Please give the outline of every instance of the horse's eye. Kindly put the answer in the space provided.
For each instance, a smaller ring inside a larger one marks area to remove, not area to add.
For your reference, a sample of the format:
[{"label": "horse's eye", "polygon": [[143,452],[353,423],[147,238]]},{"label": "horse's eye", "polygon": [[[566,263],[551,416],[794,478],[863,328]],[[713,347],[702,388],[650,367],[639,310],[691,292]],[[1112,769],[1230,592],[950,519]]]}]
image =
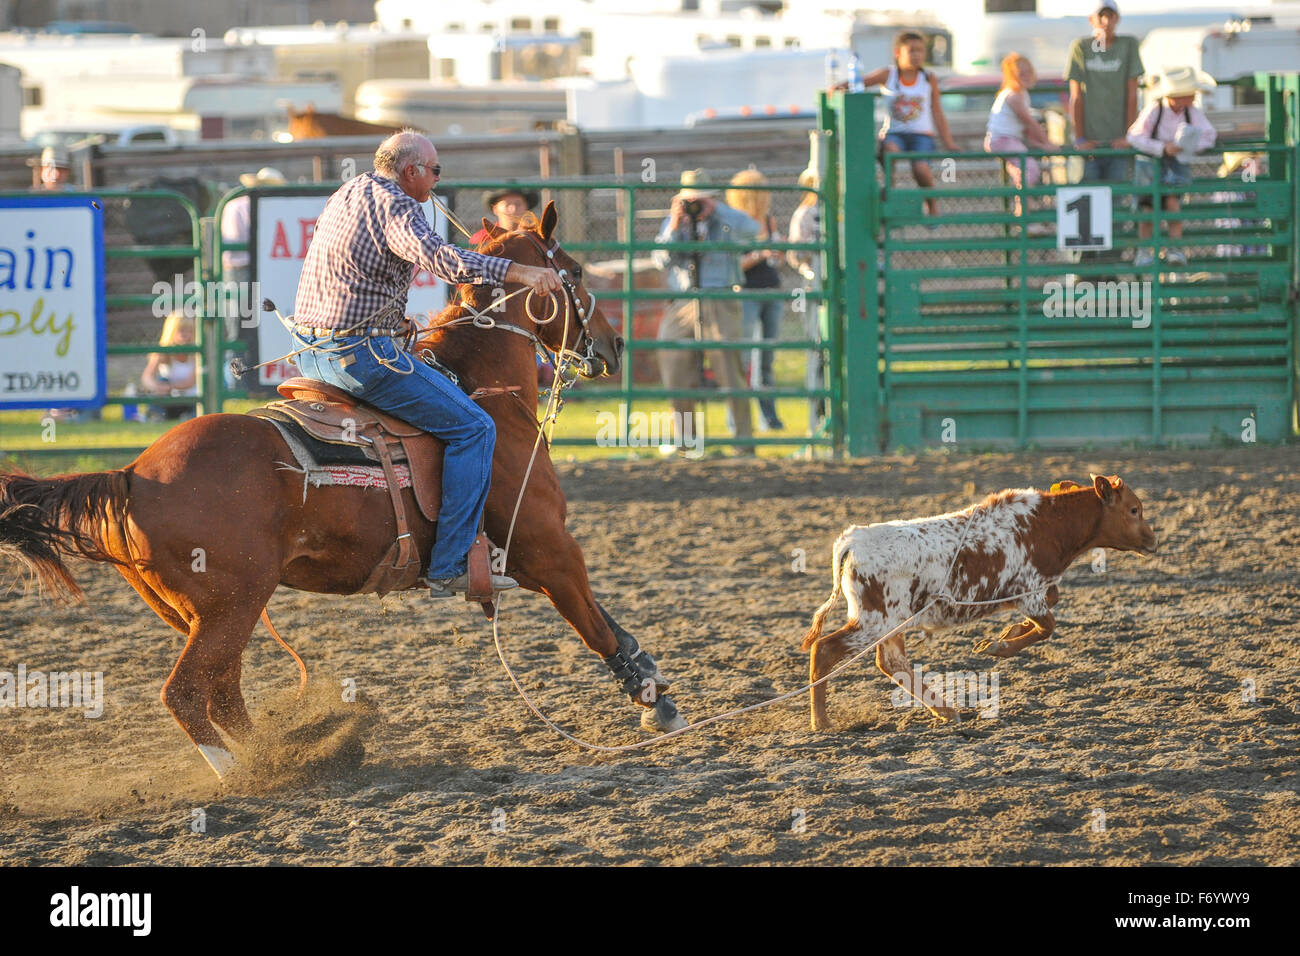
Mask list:
[{"label": "horse's eye", "polygon": [[575,264],[571,270],[575,282],[581,282],[583,275],[582,267]]}]

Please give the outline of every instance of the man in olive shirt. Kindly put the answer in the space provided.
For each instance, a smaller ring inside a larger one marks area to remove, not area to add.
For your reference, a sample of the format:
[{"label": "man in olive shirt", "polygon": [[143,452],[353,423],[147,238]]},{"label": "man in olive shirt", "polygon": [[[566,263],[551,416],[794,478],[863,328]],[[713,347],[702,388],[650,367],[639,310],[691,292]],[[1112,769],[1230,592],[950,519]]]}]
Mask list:
[{"label": "man in olive shirt", "polygon": [[[1126,134],[1138,113],[1137,92],[1138,78],[1144,73],[1136,37],[1115,35],[1120,16],[1116,0],[1099,0],[1090,18],[1094,35],[1074,40],[1068,58],[1069,105],[1075,134],[1074,147],[1082,151],[1098,148],[1130,149]],[[1086,155],[1081,182],[1127,182],[1131,180],[1129,157]],[[1114,249],[1101,251],[1089,250],[1074,253],[1077,261],[1114,262],[1122,258]],[[1105,276],[1092,276],[1100,281]]]},{"label": "man in olive shirt", "polygon": [[[1106,148],[1129,149],[1126,132],[1138,114],[1137,81],[1144,72],[1136,37],[1115,35],[1120,15],[1115,0],[1101,0],[1090,19],[1094,32],[1092,36],[1075,40],[1070,48],[1067,75],[1069,83],[1070,107],[1075,133],[1074,145],[1078,149]],[[1126,181],[1130,178],[1128,157],[1087,156],[1082,181]]]}]

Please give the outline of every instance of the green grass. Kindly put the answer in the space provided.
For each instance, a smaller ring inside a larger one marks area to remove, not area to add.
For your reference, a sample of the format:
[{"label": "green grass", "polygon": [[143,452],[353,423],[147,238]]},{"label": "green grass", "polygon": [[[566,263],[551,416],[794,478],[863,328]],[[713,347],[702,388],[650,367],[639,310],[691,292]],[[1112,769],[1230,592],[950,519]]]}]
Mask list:
[{"label": "green grass", "polygon": [[[99,421],[42,423],[48,417],[45,410],[0,412],[0,467],[15,468],[38,474],[102,470],[128,464],[140,450],[159,438],[176,423],[147,423],[122,420],[122,406],[106,405]],[[618,414],[618,395],[596,396],[596,387],[567,393],[592,397],[565,402],[554,431],[555,439],[596,438],[601,413]],[[782,432],[762,433],[757,437],[786,439],[784,444],[758,447],[760,457],[785,457],[807,446],[808,401],[796,398],[777,399],[777,412],[787,428]],[[602,447],[591,445],[556,445],[551,456],[558,461],[580,461],[604,458],[660,458],[658,447]],[[802,386],[805,357],[803,352],[778,351],[774,365],[777,383],[782,386]],[[705,413],[704,436],[722,440],[730,434],[726,422],[727,407],[724,401],[707,401],[696,406]],[[671,411],[667,400],[633,401],[632,411],[652,414]],[[257,400],[229,400],[224,411],[241,413],[265,403]],[[731,445],[705,447],[705,456],[732,453]],[[753,419],[757,428],[758,411],[756,401],[751,403]],[[21,449],[35,454],[13,453]],[[110,448],[123,451],[106,452]]]}]

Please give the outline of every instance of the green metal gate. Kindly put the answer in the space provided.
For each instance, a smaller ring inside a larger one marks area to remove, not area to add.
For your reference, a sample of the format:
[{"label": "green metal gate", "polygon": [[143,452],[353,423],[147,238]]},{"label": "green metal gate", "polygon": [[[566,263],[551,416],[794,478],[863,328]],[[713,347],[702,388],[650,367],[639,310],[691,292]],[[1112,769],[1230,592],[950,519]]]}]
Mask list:
[{"label": "green metal gate", "polygon": [[[1207,175],[1202,160],[1192,187],[1114,183],[1113,250],[1160,249],[1160,221],[1182,220],[1191,257],[1188,267],[1136,266],[1130,261],[1068,261],[1055,247],[1055,185],[1019,190],[1001,180],[999,162],[988,154],[936,153],[926,156],[943,185],[931,191],[914,188],[909,170],[899,170],[897,188],[877,185],[872,94],[837,94],[824,108],[823,125],[836,131],[843,182],[843,278],[846,303],[845,391],[850,453],[954,444],[964,447],[1277,440],[1294,434],[1296,366],[1296,77],[1261,79],[1269,95],[1268,134],[1263,141],[1233,144],[1229,149],[1257,154],[1257,165],[1230,181]],[[1151,197],[1154,211],[1170,191],[1188,195],[1179,214],[1146,212],[1136,206],[1138,197]],[[1139,240],[1137,223],[1156,223],[1155,240]],[[941,204],[938,216],[924,216],[923,201],[933,196]],[[1030,154],[1063,168],[1065,156]],[[1030,210],[1022,219],[1014,211],[1016,197]],[[884,161],[908,164],[907,154],[895,154]]]}]

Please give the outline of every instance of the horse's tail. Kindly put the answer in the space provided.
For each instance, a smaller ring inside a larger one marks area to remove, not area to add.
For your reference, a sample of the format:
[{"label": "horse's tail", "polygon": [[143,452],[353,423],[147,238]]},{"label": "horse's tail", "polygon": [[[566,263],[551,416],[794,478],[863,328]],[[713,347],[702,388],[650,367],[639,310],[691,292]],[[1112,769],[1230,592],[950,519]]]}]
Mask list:
[{"label": "horse's tail", "polygon": [[121,562],[109,549],[108,539],[114,524],[121,521],[129,496],[129,477],[124,470],[69,475],[43,479],[20,473],[0,473],[0,559],[16,560],[55,599],[84,601],[83,594],[64,563],[63,556],[76,555],[95,561]]},{"label": "horse's tail", "polygon": [[832,588],[830,596],[815,612],[810,628],[803,637],[800,646],[801,650],[808,651],[820,639],[826,617],[841,594],[842,564],[848,545],[847,537],[842,535],[833,548],[832,571]]}]

